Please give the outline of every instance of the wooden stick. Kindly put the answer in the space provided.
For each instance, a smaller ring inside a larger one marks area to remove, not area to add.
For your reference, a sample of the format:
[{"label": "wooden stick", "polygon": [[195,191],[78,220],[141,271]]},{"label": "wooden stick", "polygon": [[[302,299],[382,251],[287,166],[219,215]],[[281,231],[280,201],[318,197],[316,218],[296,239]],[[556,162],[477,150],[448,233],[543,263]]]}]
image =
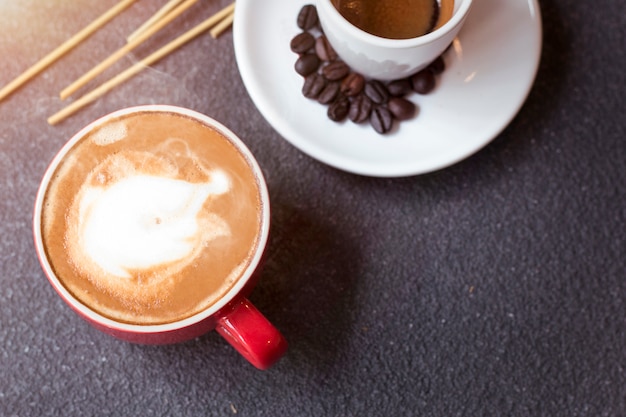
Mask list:
[{"label": "wooden stick", "polygon": [[147,67],[211,28],[231,13],[234,9],[235,3],[233,3],[190,30],[186,32],[166,45],[126,70],[85,95],[65,108],[55,114],[48,119],[49,124],[54,125],[58,123],[111,90],[140,72]]},{"label": "wooden stick", "polygon": [[110,9],[90,24],[47,55],[15,79],[0,90],[0,101],[1,101],[31,79],[72,49],[100,28],[135,2],[137,0],[123,0]]},{"label": "wooden stick", "polygon": [[209,32],[214,39],[220,36],[226,29],[232,25],[234,18],[234,11],[228,15]]},{"label": "wooden stick", "polygon": [[145,31],[166,15],[184,0],[170,0],[150,18],[144,23],[136,30],[132,34],[127,37],[127,41],[130,42],[136,38]]},{"label": "wooden stick", "polygon": [[141,33],[130,42],[126,44],[111,55],[106,59],[97,65],[77,80],[61,91],[60,98],[65,99],[103,72],[117,61],[164,27],[198,1],[199,0],[185,0],[181,5],[166,16]]}]

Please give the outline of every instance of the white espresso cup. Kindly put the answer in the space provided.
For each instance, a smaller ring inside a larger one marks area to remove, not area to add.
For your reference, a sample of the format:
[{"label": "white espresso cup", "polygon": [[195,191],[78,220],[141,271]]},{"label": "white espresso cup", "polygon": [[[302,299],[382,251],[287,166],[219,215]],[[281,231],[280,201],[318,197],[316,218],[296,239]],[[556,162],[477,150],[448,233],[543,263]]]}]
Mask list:
[{"label": "white espresso cup", "polygon": [[431,32],[414,38],[404,39],[391,39],[373,35],[357,27],[347,20],[334,6],[332,0],[315,0],[320,24],[328,40],[339,56],[343,60],[354,70],[366,76],[381,80],[391,80],[405,78],[424,68],[442,54],[455,38],[462,27],[470,10],[473,0],[455,0],[452,16],[446,23]]}]

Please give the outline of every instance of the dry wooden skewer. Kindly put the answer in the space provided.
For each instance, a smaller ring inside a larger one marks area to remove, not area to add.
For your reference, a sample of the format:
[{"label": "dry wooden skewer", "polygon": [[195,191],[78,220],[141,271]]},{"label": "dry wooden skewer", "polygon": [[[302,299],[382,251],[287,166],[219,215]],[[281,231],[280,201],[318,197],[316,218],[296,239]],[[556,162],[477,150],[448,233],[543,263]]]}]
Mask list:
[{"label": "dry wooden skewer", "polygon": [[106,59],[97,65],[77,80],[61,91],[60,98],[65,99],[75,92],[104,71],[151,36],[160,30],[198,1],[199,0],[185,0],[182,4],[141,33],[131,41],[115,52]]},{"label": "dry wooden skewer", "polygon": [[170,0],[150,18],[136,30],[132,34],[127,37],[127,41],[130,42],[137,38],[137,37],[148,29],[164,17],[171,11],[181,3],[184,1],[182,0]]},{"label": "dry wooden skewer", "polygon": [[65,108],[55,114],[48,119],[49,124],[54,125],[58,123],[111,90],[140,72],[144,69],[201,34],[210,29],[223,20],[231,15],[235,6],[235,2],[228,6],[187,32],[180,36],[150,55],[116,76],[85,95]]},{"label": "dry wooden skewer", "polygon": [[216,38],[220,36],[227,28],[231,26],[234,20],[234,10],[233,10],[220,22],[212,29],[211,29],[210,33],[213,38]]},{"label": "dry wooden skewer", "polygon": [[1,101],[57,60],[122,12],[137,0],[122,0],[90,24],[47,55],[15,79],[0,90],[0,101]]}]

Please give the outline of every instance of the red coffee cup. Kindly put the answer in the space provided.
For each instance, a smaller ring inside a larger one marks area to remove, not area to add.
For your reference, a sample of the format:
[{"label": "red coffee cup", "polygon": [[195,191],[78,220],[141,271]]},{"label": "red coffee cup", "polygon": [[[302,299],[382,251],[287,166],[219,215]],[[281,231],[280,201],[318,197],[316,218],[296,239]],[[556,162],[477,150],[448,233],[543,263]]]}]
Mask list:
[{"label": "red coffee cup", "polygon": [[[267,369],[286,352],[287,342],[281,334],[253,305],[247,297],[258,280],[270,230],[270,211],[268,191],[262,172],[253,155],[241,140],[231,131],[220,123],[207,116],[187,109],[171,106],[152,105],[129,108],[110,114],[90,124],[70,139],[53,159],[43,178],[36,198],[33,223],[34,241],[39,261],[48,280],[58,294],[76,313],[96,328],[119,339],[135,343],[148,344],[172,344],[192,339],[214,329],[251,363],[259,369]],[[70,150],[88,134],[95,129],[123,116],[139,112],[158,113],[172,113],[194,119],[220,132],[248,162],[258,186],[260,196],[261,224],[258,242],[253,251],[252,258],[234,285],[214,303],[196,314],[176,321],[162,324],[134,324],[111,318],[90,307],[74,295],[63,283],[63,279],[55,272],[42,236],[42,213],[45,197],[55,172]]]}]

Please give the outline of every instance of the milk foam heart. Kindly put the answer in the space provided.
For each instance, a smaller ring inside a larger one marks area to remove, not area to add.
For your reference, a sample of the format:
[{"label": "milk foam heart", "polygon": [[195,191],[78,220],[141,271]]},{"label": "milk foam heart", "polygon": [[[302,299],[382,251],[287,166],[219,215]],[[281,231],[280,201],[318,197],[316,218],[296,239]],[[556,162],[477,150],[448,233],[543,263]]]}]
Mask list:
[{"label": "milk foam heart", "polygon": [[217,171],[211,176],[212,182],[195,184],[186,181],[147,175],[135,175],[121,180],[107,187],[86,186],[79,204],[80,227],[78,231],[81,247],[87,256],[103,269],[115,277],[131,278],[131,271],[144,270],[192,257],[194,250],[200,246],[199,241],[212,237],[225,236],[231,233],[228,226],[220,217],[215,218],[211,228],[203,234],[200,228],[198,217],[203,204],[210,196],[223,194],[229,190],[229,180],[223,172]]}]

